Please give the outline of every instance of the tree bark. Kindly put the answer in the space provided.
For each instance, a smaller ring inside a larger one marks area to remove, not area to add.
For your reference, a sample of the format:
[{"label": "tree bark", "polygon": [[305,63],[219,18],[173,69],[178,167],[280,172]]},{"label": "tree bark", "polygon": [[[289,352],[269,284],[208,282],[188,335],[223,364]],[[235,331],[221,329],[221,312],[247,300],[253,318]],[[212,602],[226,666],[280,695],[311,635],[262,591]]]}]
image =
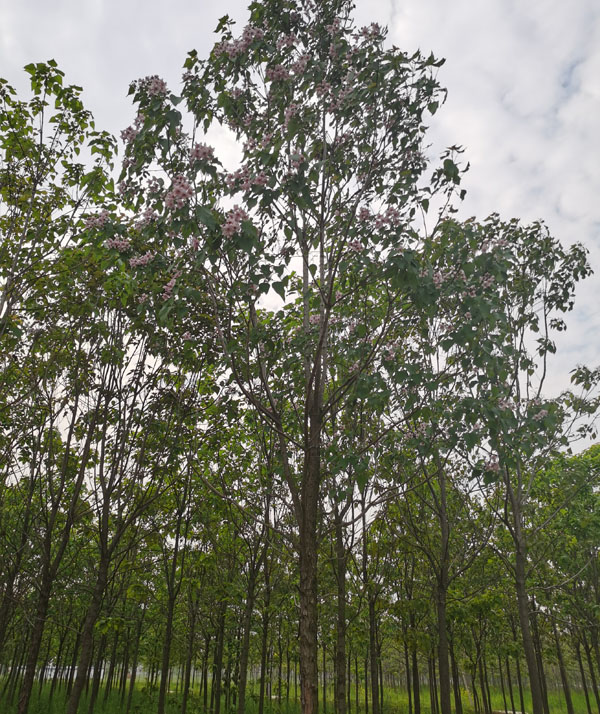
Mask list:
[{"label": "tree bark", "polygon": [[346,714],[346,678],[345,674],[346,666],[346,552],[343,537],[343,524],[341,515],[336,505],[335,512],[335,552],[337,595],[336,644],[335,656],[336,660],[336,675],[335,706],[336,714]]},{"label": "tree bark", "polygon": [[568,678],[561,647],[556,621],[553,621],[553,629],[560,674],[567,708],[567,714],[574,714],[574,710]]},{"label": "tree bark", "polygon": [[92,654],[94,627],[100,612],[102,601],[108,578],[109,558],[105,556],[100,560],[96,581],[81,633],[80,648],[76,677],[67,703],[66,714],[77,714],[79,703],[86,681]]}]

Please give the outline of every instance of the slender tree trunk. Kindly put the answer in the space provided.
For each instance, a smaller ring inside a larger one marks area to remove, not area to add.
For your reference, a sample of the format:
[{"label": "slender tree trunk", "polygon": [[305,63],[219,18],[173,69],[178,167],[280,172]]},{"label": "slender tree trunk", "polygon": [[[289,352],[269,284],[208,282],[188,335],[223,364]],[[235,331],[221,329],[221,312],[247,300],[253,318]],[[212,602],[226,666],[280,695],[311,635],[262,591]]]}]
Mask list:
[{"label": "slender tree trunk", "polygon": [[109,670],[104,690],[103,701],[105,704],[112,689],[116,665],[117,650],[119,641],[119,634],[117,630],[114,637],[112,650],[110,656]]},{"label": "slender tree trunk", "polygon": [[29,645],[29,649],[25,665],[25,674],[21,685],[17,710],[17,714],[27,714],[34,680],[37,662],[47,616],[53,578],[53,574],[48,566],[42,568],[42,580],[39,592]]},{"label": "slender tree trunk", "polygon": [[586,702],[586,706],[588,714],[592,714],[591,706],[585,672],[581,655],[581,648],[579,639],[577,638],[575,642],[575,650],[582,683],[582,687],[584,692]]},{"label": "slender tree trunk", "polygon": [[590,678],[599,714],[600,714],[600,694],[599,689],[591,655],[591,650],[584,631],[582,631],[582,640],[587,661]]},{"label": "slender tree trunk", "polygon": [[323,713],[327,714],[327,693],[326,689],[327,685],[327,679],[326,656],[326,648],[324,643],[322,649],[322,653],[323,673],[322,671],[323,679]]},{"label": "slender tree trunk", "polygon": [[108,578],[109,558],[105,554],[100,561],[96,581],[84,623],[81,631],[80,646],[76,677],[66,707],[66,714],[77,714],[80,699],[86,682],[88,669],[91,661],[92,653],[94,627],[101,609],[102,601]]},{"label": "slender tree trunk", "polygon": [[[92,714],[95,706],[102,678],[103,667],[105,650],[106,650],[107,636],[103,634],[99,643],[94,666],[93,669],[93,674],[92,687],[88,705],[88,714]],[[90,667],[85,669],[85,681],[86,685],[89,685],[91,674],[91,668],[92,653],[90,653]]]},{"label": "slender tree trunk", "polygon": [[258,714],[263,714],[264,709],[265,687],[266,683],[268,635],[270,616],[269,607],[270,609],[270,585],[269,570],[265,555],[264,573],[265,579],[265,596],[264,609],[262,619],[261,659],[260,668],[260,682],[259,693]]},{"label": "slender tree trunk", "polygon": [[412,714],[413,707],[412,702],[411,669],[410,671],[409,651],[408,644],[406,640],[406,632],[405,630],[404,651],[405,668],[406,680],[406,685],[408,700],[408,714]]},{"label": "slender tree trunk", "polygon": [[515,708],[514,695],[510,669],[508,655],[505,659],[506,673],[508,687],[511,705],[511,711],[515,713]]},{"label": "slender tree trunk", "polygon": [[532,630],[532,634],[536,656],[542,696],[542,701],[545,714],[550,714],[549,709],[547,686],[543,658],[542,644],[538,626],[538,621],[535,601],[532,597],[530,608],[530,614]]},{"label": "slender tree trunk", "polygon": [[221,702],[222,672],[224,645],[225,624],[226,616],[226,607],[223,603],[220,608],[215,656],[215,674],[213,683],[214,691],[214,714],[220,714]]},{"label": "slender tree trunk", "polygon": [[139,652],[142,628],[146,610],[146,606],[144,602],[140,618],[137,623],[135,644],[134,649],[131,676],[127,700],[126,714],[128,714],[131,708],[132,700],[136,679],[138,666]]},{"label": "slender tree trunk", "polygon": [[[440,694],[440,704],[441,714],[451,714],[451,690],[449,660],[449,652],[447,632],[446,602],[447,596],[446,586],[444,580],[447,580],[447,572],[443,572],[438,583],[437,594],[437,612],[438,634],[438,662]],[[443,571],[447,570],[447,566],[443,566]]]},{"label": "slender tree trunk", "polygon": [[302,482],[301,519],[299,526],[299,589],[300,593],[299,626],[300,676],[302,714],[318,714],[318,674],[317,655],[318,651],[317,630],[317,527],[318,499],[320,480],[320,449],[319,445],[321,428],[318,400],[313,394],[309,420],[309,436],[304,477]]},{"label": "slender tree trunk", "polygon": [[335,659],[336,663],[335,672],[336,677],[335,700],[335,706],[336,714],[346,714],[346,679],[345,675],[346,665],[346,553],[343,536],[343,525],[342,518],[336,504],[335,513],[335,552],[337,596],[336,643]]},{"label": "slender tree trunk", "polygon": [[[414,710],[415,714],[421,714],[420,682],[419,678],[418,657],[416,644],[413,644],[412,651],[412,670],[413,682],[414,704]],[[414,633],[414,621],[411,621],[411,629]]]},{"label": "slender tree trunk", "polygon": [[454,698],[456,714],[463,714],[462,700],[460,686],[460,675],[452,641],[449,641],[449,649],[452,672],[452,679]]},{"label": "slender tree trunk", "polygon": [[519,621],[523,646],[529,679],[532,699],[532,714],[545,714],[542,690],[536,655],[530,627],[528,595],[526,585],[526,551],[522,542],[517,542],[515,557],[515,581]]},{"label": "slender tree trunk", "polygon": [[555,641],[558,662],[565,700],[568,714],[574,714],[574,710],[568,678],[561,647],[556,622],[553,620],[553,629]]},{"label": "slender tree trunk", "polygon": [[196,625],[196,618],[199,601],[199,593],[194,602],[190,596],[190,602],[191,610],[189,620],[190,623],[188,635],[188,646],[186,655],[184,684],[181,707],[181,714],[186,714],[190,685],[192,667],[194,656],[194,652]]}]

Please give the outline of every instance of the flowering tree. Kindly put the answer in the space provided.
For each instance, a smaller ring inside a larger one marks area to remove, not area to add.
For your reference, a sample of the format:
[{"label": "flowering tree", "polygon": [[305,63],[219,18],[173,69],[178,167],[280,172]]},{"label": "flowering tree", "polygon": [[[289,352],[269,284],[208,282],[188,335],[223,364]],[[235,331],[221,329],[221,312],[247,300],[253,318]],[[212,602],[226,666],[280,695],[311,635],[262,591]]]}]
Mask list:
[{"label": "flowering tree", "polygon": [[[242,396],[256,408],[266,426],[275,432],[279,446],[279,476],[287,487],[298,530],[296,546],[299,560],[301,685],[303,712],[317,711],[317,522],[323,472],[323,439],[333,413],[350,398],[382,410],[389,390],[377,369],[388,334],[409,324],[412,310],[432,306],[436,288],[419,259],[421,239],[414,223],[434,193],[451,194],[460,177],[450,153],[428,187],[419,186],[426,164],[422,151],[425,114],[435,112],[443,96],[433,74],[440,61],[382,48],[386,32],[375,24],[357,31],[352,22],[349,2],[287,3],[270,0],[250,5],[250,22],[236,38],[227,16],[219,24],[220,39],[205,62],[193,52],[187,57],[182,96],[173,96],[159,77],[146,78],[131,87],[139,111],[135,123],[122,134],[127,146],[121,189],[126,204],[136,212],[133,241],[110,245],[129,260],[140,302],[140,320],[166,330],[172,344],[182,332],[188,339],[187,349],[198,349],[195,331],[204,314],[218,338],[223,365]],[[225,170],[204,138],[199,143],[196,133],[226,127],[239,143],[241,159],[235,170]],[[188,112],[189,130],[178,108],[183,99]],[[386,346],[386,358],[391,359],[394,347]]]}]

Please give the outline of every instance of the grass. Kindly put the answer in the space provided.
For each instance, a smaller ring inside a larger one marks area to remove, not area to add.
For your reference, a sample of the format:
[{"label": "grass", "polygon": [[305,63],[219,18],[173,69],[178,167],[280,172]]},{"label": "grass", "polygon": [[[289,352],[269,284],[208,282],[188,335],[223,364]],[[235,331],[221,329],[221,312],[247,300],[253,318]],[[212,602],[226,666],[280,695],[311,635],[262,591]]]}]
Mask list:
[{"label": "grass", "polygon": [[[28,714],[64,714],[65,704],[65,689],[56,691],[51,702],[49,697],[50,686],[45,684],[40,694],[35,686]],[[153,714],[157,708],[158,691],[141,683],[134,691],[130,714]],[[111,691],[104,701],[104,691],[101,687],[94,709],[94,714],[121,714],[125,712],[125,704],[121,705],[121,698],[118,691]],[[382,714],[408,714],[408,698],[406,692],[386,689],[384,696],[384,705]],[[300,703],[293,701],[293,693],[289,702],[266,699],[264,714],[300,714]],[[562,691],[549,692],[549,704],[550,714],[567,714],[566,705]],[[191,691],[188,700],[188,714],[205,714],[201,696]],[[167,714],[179,714],[181,710],[181,693],[177,694],[173,692],[167,696]],[[576,714],[588,714],[583,692],[573,691],[572,696]],[[431,714],[429,692],[426,687],[421,687],[421,714]],[[246,714],[258,714],[258,700],[256,696],[249,695],[246,704]],[[505,710],[501,691],[492,691],[492,709]],[[0,714],[16,714],[16,701],[11,704],[0,698]],[[366,714],[364,706],[364,691],[360,692],[361,704],[357,713],[352,689],[352,705],[350,714]],[[462,689],[462,694],[464,714],[474,714],[468,694]],[[328,698],[326,709],[321,705],[319,714],[334,714],[333,700]],[[87,714],[89,703],[88,698],[83,696],[79,710],[80,714]],[[526,711],[531,713],[531,703],[529,693],[525,692]],[[519,711],[518,692],[515,691],[515,706]],[[223,698],[221,714],[234,714],[226,711]]]}]

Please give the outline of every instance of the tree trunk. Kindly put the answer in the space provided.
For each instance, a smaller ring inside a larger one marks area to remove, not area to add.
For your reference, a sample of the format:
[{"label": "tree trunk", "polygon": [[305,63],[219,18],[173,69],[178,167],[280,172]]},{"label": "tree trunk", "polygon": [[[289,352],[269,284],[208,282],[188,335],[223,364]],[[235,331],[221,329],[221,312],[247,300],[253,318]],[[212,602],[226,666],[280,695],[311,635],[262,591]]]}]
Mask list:
[{"label": "tree trunk", "polygon": [[564,661],[557,628],[555,620],[553,622],[553,628],[558,662],[567,709],[567,714],[574,714],[574,711],[570,688],[566,669]]},{"label": "tree trunk", "polygon": [[451,662],[452,674],[452,679],[454,698],[456,714],[463,714],[462,700],[460,688],[460,675],[452,641],[449,641],[449,650]]},{"label": "tree trunk", "polygon": [[181,714],[186,714],[190,685],[192,665],[194,657],[194,652],[197,610],[199,602],[199,594],[197,594],[194,602],[190,596],[189,602],[191,607],[190,618],[190,624],[188,636],[188,647],[186,657],[185,667],[184,684],[181,707]]},{"label": "tree trunk", "polygon": [[[318,499],[320,479],[320,437],[321,427],[318,403],[312,405],[309,421],[309,430],[304,477],[302,481],[301,514],[301,521],[299,529],[299,636],[301,703],[302,714],[318,714],[318,672],[317,655],[318,651],[317,630],[317,529]],[[313,402],[319,401],[312,395]]]},{"label": "tree trunk", "polygon": [[336,566],[335,570],[337,590],[337,602],[335,668],[336,683],[335,694],[335,706],[336,714],[346,714],[346,679],[345,675],[346,663],[346,552],[343,537],[343,525],[342,518],[336,504],[335,513],[335,550],[336,556],[335,560]]},{"label": "tree trunk", "polygon": [[581,680],[586,702],[586,706],[588,714],[592,714],[591,706],[585,672],[581,655],[581,648],[579,639],[577,638],[575,642],[575,647],[574,647],[576,654]]},{"label": "tree trunk", "polygon": [[126,714],[129,714],[131,707],[134,688],[137,674],[140,642],[141,638],[141,633],[146,610],[146,603],[143,604],[141,616],[137,624],[135,645],[134,649],[131,676],[127,700]]},{"label": "tree trunk", "polygon": [[[438,634],[438,660],[441,714],[451,714],[451,690],[449,660],[449,652],[447,632],[446,603],[447,595],[446,586],[443,580],[447,580],[447,572],[442,572],[437,590],[437,612]],[[442,566],[444,571],[447,569],[447,566]]]},{"label": "tree trunk", "polygon": [[93,642],[93,635],[94,627],[100,612],[104,591],[106,587],[108,576],[109,561],[108,557],[103,557],[100,562],[92,596],[81,633],[79,656],[75,680],[67,703],[66,714],[77,714],[79,703],[87,677],[88,669],[91,661]]},{"label": "tree trunk", "polygon": [[[418,658],[416,644],[413,644],[412,653],[412,668],[413,684],[414,706],[414,710],[415,714],[421,714],[420,682],[419,679]],[[411,624],[411,628],[414,633],[414,620]]]},{"label": "tree trunk", "polygon": [[529,677],[532,700],[532,714],[545,714],[540,678],[534,645],[530,627],[528,597],[526,583],[526,552],[523,542],[517,542],[515,557],[515,581],[519,621],[525,658]]},{"label": "tree trunk", "polygon": [[214,714],[220,714],[221,703],[222,671],[224,644],[225,625],[226,613],[226,607],[224,603],[220,605],[216,646],[215,653],[215,661],[213,686],[214,690]]},{"label": "tree trunk", "polygon": [[506,675],[509,693],[511,705],[511,711],[514,712],[515,710],[515,706],[513,689],[510,669],[508,655],[505,659]]},{"label": "tree trunk", "polygon": [[39,593],[31,634],[25,667],[25,673],[19,695],[17,714],[26,714],[28,710],[35,674],[37,662],[47,616],[53,578],[53,575],[48,567],[42,567],[42,581]]}]

